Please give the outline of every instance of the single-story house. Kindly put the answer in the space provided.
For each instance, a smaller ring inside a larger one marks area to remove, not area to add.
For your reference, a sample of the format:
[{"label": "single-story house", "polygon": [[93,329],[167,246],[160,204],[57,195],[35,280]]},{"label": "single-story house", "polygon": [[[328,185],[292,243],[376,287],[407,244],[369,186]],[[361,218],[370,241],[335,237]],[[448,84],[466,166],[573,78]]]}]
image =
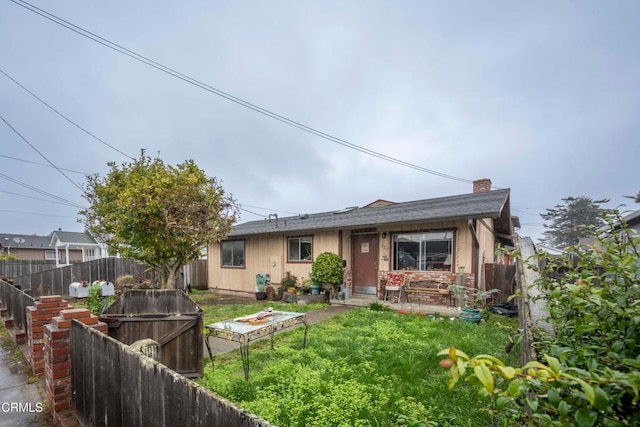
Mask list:
[{"label": "single-story house", "polygon": [[301,278],[308,278],[313,260],[321,253],[328,251],[338,254],[344,261],[344,284],[348,286],[351,293],[383,296],[382,284],[390,272],[404,272],[412,282],[455,283],[458,275],[463,274],[467,286],[485,289],[483,264],[500,261],[499,246],[513,246],[514,221],[510,212],[510,189],[491,190],[490,179],[474,180],[473,193],[400,203],[378,200],[364,207],[352,207],[336,211],[279,218],[273,216],[268,219],[237,224],[224,241],[210,245],[208,253],[209,288],[224,292],[255,293],[255,278],[257,273],[269,273],[272,285],[279,283],[287,271]]},{"label": "single-story house", "polygon": [[106,246],[98,241],[88,232],[73,232],[58,230],[46,236],[29,235],[6,233],[0,234],[0,254],[13,255],[22,260],[49,261],[56,261],[56,265],[63,265],[73,262],[82,262],[107,256]]}]

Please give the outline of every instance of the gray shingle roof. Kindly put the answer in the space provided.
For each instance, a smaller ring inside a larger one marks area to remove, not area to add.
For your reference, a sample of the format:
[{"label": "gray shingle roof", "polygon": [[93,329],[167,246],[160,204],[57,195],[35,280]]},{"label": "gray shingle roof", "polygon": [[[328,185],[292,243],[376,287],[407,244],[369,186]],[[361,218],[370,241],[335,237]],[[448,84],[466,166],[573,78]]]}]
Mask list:
[{"label": "gray shingle roof", "polygon": [[367,208],[359,208],[345,211],[320,213],[293,217],[280,218],[276,221],[259,220],[236,225],[228,237],[232,238],[259,234],[292,233],[320,230],[351,229],[374,227],[384,225],[449,221],[485,218],[496,218],[495,227],[497,232],[510,234],[510,226],[509,189],[502,189],[493,191],[406,202],[388,206],[379,206]]},{"label": "gray shingle roof", "polygon": [[53,243],[55,237],[57,237],[59,243],[78,244],[97,245],[96,240],[87,232],[80,232],[58,231],[54,231],[51,236],[51,242]]},{"label": "gray shingle roof", "polygon": [[21,248],[50,248],[50,236],[44,236],[28,235],[8,233],[0,233],[0,245],[4,247]]}]

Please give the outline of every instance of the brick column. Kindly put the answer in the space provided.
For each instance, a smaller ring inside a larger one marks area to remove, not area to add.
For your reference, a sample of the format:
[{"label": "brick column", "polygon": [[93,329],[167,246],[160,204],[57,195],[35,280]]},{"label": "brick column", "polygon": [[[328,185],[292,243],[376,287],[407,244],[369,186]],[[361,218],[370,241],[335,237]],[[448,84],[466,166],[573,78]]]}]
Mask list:
[{"label": "brick column", "polygon": [[60,311],[60,316],[52,318],[52,323],[44,326],[45,371],[45,390],[49,407],[54,415],[69,408],[71,403],[71,365],[69,332],[72,319],[76,319],[106,334],[108,327],[87,309],[69,309]]},{"label": "brick column", "polygon": [[73,308],[60,295],[54,296],[43,296],[32,306],[26,308],[26,319],[28,335],[27,343],[28,345],[28,357],[32,367],[33,373],[38,376],[44,375],[44,326],[52,321],[53,317],[59,315],[60,311],[64,309]]}]

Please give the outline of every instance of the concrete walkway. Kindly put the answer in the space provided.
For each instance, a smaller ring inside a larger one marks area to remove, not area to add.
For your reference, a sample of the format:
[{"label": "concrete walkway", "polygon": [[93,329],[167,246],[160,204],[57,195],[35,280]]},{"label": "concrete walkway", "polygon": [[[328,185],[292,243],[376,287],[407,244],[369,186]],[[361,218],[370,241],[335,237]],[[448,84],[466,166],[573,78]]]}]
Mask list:
[{"label": "concrete walkway", "polygon": [[44,402],[35,384],[28,384],[27,377],[23,372],[23,366],[14,360],[11,355],[7,350],[0,348],[0,427],[29,426],[37,426],[41,425],[42,413]]}]

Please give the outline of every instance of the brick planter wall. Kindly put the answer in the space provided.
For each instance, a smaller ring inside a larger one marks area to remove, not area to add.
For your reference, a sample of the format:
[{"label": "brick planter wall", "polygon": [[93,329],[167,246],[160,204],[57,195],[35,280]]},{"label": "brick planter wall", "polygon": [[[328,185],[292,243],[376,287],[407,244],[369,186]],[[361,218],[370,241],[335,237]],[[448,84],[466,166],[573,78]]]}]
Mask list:
[{"label": "brick planter wall", "polygon": [[42,296],[34,305],[26,308],[26,319],[28,335],[27,343],[28,347],[28,358],[31,364],[33,373],[38,376],[42,376],[44,372],[45,359],[44,358],[44,329],[45,325],[50,323],[53,317],[58,316],[61,310],[72,308],[61,296]]},{"label": "brick planter wall", "polygon": [[71,400],[71,364],[70,353],[69,330],[72,319],[76,319],[87,325],[89,325],[103,333],[107,334],[107,325],[101,321],[87,309],[69,309],[60,311],[60,316],[52,318],[51,324],[44,325],[44,346],[45,364],[44,368],[45,380],[45,390],[48,403],[53,415],[70,408]]}]

